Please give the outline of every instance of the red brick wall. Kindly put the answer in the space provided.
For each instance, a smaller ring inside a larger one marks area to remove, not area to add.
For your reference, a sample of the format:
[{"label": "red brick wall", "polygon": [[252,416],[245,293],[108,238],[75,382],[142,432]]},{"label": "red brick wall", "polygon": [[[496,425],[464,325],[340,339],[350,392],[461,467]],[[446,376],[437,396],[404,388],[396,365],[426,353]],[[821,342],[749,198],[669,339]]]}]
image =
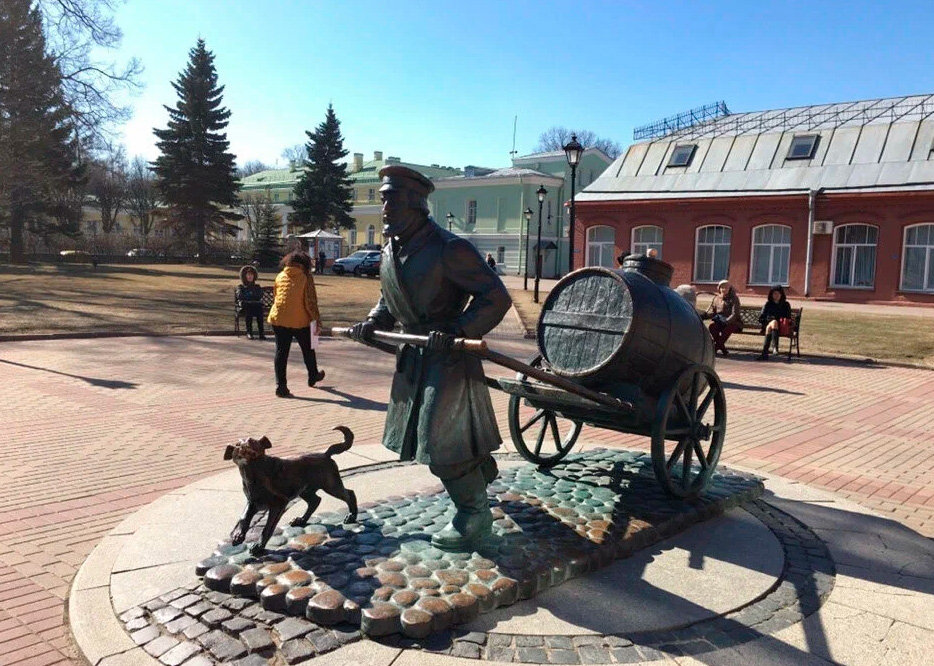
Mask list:
[{"label": "red brick wall", "polygon": [[[675,267],[672,284],[692,283],[701,291],[713,291],[714,285],[693,283],[696,228],[712,224],[731,227],[730,279],[739,292],[765,294],[769,287],[749,285],[752,229],[763,224],[780,224],[792,227],[788,294],[800,298],[804,295],[808,210],[808,196],[802,195],[684,200],[677,201],[577,202],[575,243],[580,252],[575,254],[575,267],[585,265],[586,231],[591,226],[606,225],[615,228],[617,253],[630,250],[633,227],[650,224],[664,229],[663,259]],[[833,220],[835,227],[849,223],[873,224],[879,228],[876,256],[875,285],[873,289],[843,289],[830,287],[833,235],[814,235],[810,296],[814,298],[853,302],[890,302],[934,305],[934,295],[899,291],[904,227],[919,223],[934,223],[934,193],[902,193],[874,194],[822,194],[817,197],[815,220]]]}]

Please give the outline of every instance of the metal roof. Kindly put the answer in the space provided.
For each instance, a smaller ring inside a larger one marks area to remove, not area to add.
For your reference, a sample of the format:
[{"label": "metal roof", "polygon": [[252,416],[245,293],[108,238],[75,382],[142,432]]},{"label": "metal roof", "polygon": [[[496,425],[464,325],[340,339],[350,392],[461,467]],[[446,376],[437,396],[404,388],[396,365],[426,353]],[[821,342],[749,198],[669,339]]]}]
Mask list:
[{"label": "metal roof", "polygon": [[449,177],[437,178],[433,179],[436,183],[472,181],[481,181],[512,178],[527,177],[534,177],[550,181],[548,182],[563,180],[558,176],[548,174],[532,169],[521,167],[507,167],[482,174],[471,176],[461,175]]},{"label": "metal roof", "polygon": [[[634,144],[578,196],[580,201],[694,198],[713,196],[773,195],[818,189],[847,191],[934,190],[934,94],[734,114],[675,132],[658,139]],[[812,155],[805,159],[788,159],[792,139],[803,134],[818,136]],[[685,166],[668,166],[674,148],[686,145],[696,145],[691,162]]]}]

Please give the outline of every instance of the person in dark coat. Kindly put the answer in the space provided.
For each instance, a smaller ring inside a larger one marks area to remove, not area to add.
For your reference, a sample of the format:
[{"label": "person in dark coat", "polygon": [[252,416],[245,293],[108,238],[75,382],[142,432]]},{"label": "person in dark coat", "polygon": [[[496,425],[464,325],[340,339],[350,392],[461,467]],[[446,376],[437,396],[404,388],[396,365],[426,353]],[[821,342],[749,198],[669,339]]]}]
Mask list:
[{"label": "person in dark coat", "polygon": [[492,255],[489,251],[486,255],[486,262],[489,266],[495,273],[496,267],[496,261]]},{"label": "person in dark coat", "polygon": [[712,320],[708,328],[714,344],[715,352],[719,351],[725,356],[730,355],[724,344],[732,334],[742,329],[742,322],[740,314],[740,300],[731,284],[726,280],[722,280],[718,283],[717,292],[707,310],[702,314],[702,318]]},{"label": "person in dark coat", "polygon": [[774,285],[770,290],[768,298],[759,314],[759,321],[765,336],[762,352],[756,360],[768,360],[770,350],[772,345],[778,346],[781,319],[787,319],[790,323],[792,316],[791,306],[781,285]]},{"label": "person in dark coat", "polygon": [[481,362],[477,357],[450,350],[455,337],[479,338],[495,328],[512,304],[504,284],[470,242],[438,226],[428,215],[427,195],[435,188],[421,173],[395,164],[380,170],[385,238],[389,239],[382,256],[381,297],[364,322],[352,327],[353,338],[369,340],[374,330],[391,330],[397,321],[406,333],[429,336],[429,347],[399,346],[382,444],[404,459],[428,464],[431,472],[441,480],[457,509],[453,521],[431,539],[436,547],[452,551],[465,550],[490,534],[493,520],[485,488],[499,474],[491,452],[502,444]]},{"label": "person in dark coat", "polygon": [[325,270],[326,266],[326,260],[327,260],[325,252],[323,250],[319,252],[317,261],[316,266],[316,272],[319,274],[323,274]]},{"label": "person in dark coat", "polygon": [[249,264],[241,268],[239,274],[241,283],[236,290],[236,298],[240,305],[240,313],[244,316],[246,328],[249,339],[254,339],[253,326],[253,320],[256,319],[259,339],[265,341],[262,301],[263,290],[257,283],[258,274],[255,268]]}]

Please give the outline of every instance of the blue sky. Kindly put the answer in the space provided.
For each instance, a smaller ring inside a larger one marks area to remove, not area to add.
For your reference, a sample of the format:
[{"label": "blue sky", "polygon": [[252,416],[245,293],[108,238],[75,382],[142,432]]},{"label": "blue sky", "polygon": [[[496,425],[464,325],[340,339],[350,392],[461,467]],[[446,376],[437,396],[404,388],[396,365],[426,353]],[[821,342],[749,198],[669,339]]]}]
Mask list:
[{"label": "blue sky", "polygon": [[521,1],[425,2],[421,0],[320,2],[276,0],[130,0],[116,15],[125,37],[119,56],[135,55],[143,61],[145,90],[132,99],[134,117],[124,129],[129,154],[156,155],[151,128],[167,124],[164,104],[175,105],[171,82],[186,65],[189,50],[200,35],[213,53],[232,117],[227,133],[239,162],[257,158],[273,164],[284,147],[305,141],[304,131],[320,123],[330,101],[339,115],[347,149],[371,157],[374,149],[413,162],[455,165],[507,166],[512,145],[514,116],[518,116],[516,147],[520,154],[531,152],[541,132],[554,124],[585,128],[629,145],[633,127],[698,105],[723,99],[734,112],[934,91],[933,2],[768,2],[764,1],[656,2]]}]

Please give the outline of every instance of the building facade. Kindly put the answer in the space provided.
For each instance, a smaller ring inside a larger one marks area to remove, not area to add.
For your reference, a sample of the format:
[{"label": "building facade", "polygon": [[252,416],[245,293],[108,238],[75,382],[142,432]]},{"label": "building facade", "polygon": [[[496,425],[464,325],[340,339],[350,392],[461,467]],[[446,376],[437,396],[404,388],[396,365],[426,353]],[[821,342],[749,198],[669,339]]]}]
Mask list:
[{"label": "building facade", "polygon": [[[527,270],[530,276],[534,276],[539,222],[537,191],[542,186],[547,190],[541,211],[541,256],[543,277],[553,277],[567,273],[567,217],[565,203],[570,197],[570,169],[563,151],[533,154],[513,159],[513,166],[501,169],[490,169],[468,166],[460,176],[434,178],[435,190],[429,197],[429,204],[436,222],[471,241],[482,254],[491,253],[503,273],[522,274]],[[576,188],[580,189],[591,183],[605,170],[612,160],[598,149],[584,151],[577,172]],[[531,220],[527,222],[523,213],[527,208],[532,210]]]},{"label": "building facade", "polygon": [[843,301],[934,304],[934,94],[727,115],[635,144],[578,197],[576,244],[583,249],[574,264],[614,266],[620,252],[643,252],[652,247],[675,268],[674,283],[693,283],[700,291],[713,291],[717,281],[728,278],[741,293],[766,295],[771,284],[783,284],[791,296]]}]

